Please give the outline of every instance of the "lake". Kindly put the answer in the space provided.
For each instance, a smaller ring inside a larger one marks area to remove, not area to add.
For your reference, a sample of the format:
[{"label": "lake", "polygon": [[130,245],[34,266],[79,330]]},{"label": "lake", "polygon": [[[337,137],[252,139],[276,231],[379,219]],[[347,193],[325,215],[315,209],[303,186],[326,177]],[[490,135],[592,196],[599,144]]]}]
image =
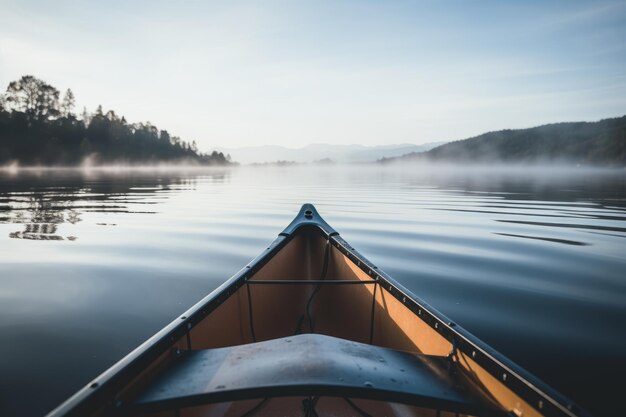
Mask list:
[{"label": "lake", "polygon": [[528,167],[500,168],[322,166],[213,169],[0,170],[0,403],[1,416],[39,416],[46,413],[215,288],[262,251],[291,220],[304,202],[314,203],[322,216],[354,247],[414,293],[489,344],[596,415],[612,415],[623,408],[621,381],[626,370],[626,171]]}]

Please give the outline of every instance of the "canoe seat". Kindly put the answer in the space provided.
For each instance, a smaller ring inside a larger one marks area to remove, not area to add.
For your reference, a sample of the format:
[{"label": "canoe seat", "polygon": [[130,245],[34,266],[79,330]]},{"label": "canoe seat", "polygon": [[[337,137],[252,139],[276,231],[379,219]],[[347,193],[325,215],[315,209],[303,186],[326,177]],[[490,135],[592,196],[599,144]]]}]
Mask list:
[{"label": "canoe seat", "polygon": [[204,404],[256,398],[295,396],[323,396],[374,399],[403,403],[475,415],[501,415],[500,411],[492,407],[488,401],[469,386],[448,358],[408,353],[317,334],[302,334],[294,336],[231,347],[182,352],[132,403],[126,405],[128,412],[148,412],[175,409]]}]

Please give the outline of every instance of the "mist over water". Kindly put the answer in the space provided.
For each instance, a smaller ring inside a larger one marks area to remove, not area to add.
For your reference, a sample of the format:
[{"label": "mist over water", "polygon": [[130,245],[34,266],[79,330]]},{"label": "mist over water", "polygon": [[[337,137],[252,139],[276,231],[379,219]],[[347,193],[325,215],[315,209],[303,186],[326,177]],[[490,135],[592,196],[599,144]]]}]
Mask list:
[{"label": "mist over water", "polygon": [[0,415],[35,416],[44,414],[149,337],[259,254],[293,218],[303,202],[314,203],[322,216],[354,247],[418,296],[522,366],[599,416],[621,409],[619,378],[626,369],[626,171],[526,166],[507,167],[409,166],[331,166],[210,169],[173,167],[22,170],[12,167],[0,171]]}]

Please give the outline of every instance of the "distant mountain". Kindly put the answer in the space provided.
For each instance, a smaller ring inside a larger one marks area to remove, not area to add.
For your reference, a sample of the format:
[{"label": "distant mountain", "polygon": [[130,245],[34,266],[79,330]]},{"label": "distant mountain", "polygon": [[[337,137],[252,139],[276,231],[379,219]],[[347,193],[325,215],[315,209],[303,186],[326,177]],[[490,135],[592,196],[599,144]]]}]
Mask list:
[{"label": "distant mountain", "polygon": [[278,161],[289,161],[301,163],[306,163],[324,160],[330,160],[334,162],[372,162],[382,158],[387,158],[399,156],[409,153],[427,151],[443,143],[439,142],[420,145],[406,144],[375,146],[350,145],[314,144],[299,148],[290,148],[279,146],[258,146],[238,148],[219,148],[218,152],[231,155],[232,160],[243,164],[260,163],[268,163]]},{"label": "distant mountain", "polygon": [[381,159],[380,163],[401,162],[428,161],[464,162],[475,163],[503,162],[528,163],[557,162],[587,165],[603,165],[622,166],[626,165],[626,116],[616,118],[606,119],[596,122],[574,122],[550,124],[532,128],[491,132],[467,139],[447,143],[425,152],[413,152],[400,157]]}]

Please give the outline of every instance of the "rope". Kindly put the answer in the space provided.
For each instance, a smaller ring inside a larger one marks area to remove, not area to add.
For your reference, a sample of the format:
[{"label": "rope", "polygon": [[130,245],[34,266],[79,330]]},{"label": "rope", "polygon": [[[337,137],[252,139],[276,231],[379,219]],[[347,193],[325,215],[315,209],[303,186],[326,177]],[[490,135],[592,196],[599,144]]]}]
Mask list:
[{"label": "rope", "polygon": [[309,398],[305,398],[302,402],[304,414],[304,417],[319,417],[315,409],[315,407],[319,399],[319,397],[307,397]]},{"label": "rope", "polygon": [[254,407],[243,414],[242,413],[241,417],[248,417],[252,415],[258,411],[261,407],[265,405],[265,403],[270,399],[268,398],[264,398],[263,400],[256,405]]},{"label": "rope", "polygon": [[371,415],[360,408],[349,399],[350,398],[344,397],[344,400],[356,411],[363,417],[372,417]]},{"label": "rope", "polygon": [[[313,291],[310,296],[306,304],[305,313],[299,318],[296,329],[294,334],[302,334],[302,325],[305,319],[309,320],[308,321],[309,327],[309,331],[314,334],[314,328],[313,319],[310,313],[310,307],[314,297],[321,288],[323,284],[318,284]],[[322,270],[320,280],[325,280],[328,271],[330,252],[330,235],[326,243],[326,244]]]}]

